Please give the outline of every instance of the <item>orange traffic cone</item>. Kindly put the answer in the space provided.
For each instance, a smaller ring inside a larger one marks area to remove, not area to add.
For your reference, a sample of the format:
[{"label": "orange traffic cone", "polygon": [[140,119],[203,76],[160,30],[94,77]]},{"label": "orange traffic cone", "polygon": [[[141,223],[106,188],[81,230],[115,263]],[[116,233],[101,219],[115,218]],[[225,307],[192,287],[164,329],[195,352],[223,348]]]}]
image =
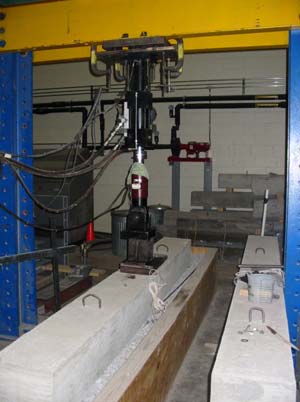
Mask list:
[{"label": "orange traffic cone", "polygon": [[89,222],[87,229],[86,240],[86,242],[95,240],[94,226],[93,222]]}]

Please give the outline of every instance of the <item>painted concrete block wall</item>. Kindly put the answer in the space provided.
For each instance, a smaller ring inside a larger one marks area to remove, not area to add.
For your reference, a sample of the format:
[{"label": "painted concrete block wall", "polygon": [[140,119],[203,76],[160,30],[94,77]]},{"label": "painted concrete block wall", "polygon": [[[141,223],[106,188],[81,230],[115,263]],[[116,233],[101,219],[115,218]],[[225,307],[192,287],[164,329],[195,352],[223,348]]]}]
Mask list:
[{"label": "painted concrete block wall", "polygon": [[[212,156],[214,161],[213,185],[216,189],[218,173],[253,173],[262,174],[270,172],[283,173],[285,156],[285,111],[281,109],[249,109],[247,110],[212,110],[211,119]],[[244,78],[249,79],[277,77],[286,77],[286,52],[282,50],[252,51],[186,55],[184,73],[178,80],[196,80]],[[34,70],[34,88],[42,88],[99,84],[103,81],[90,75],[87,62],[42,66],[36,66]],[[34,116],[34,137],[36,143],[63,142],[69,141],[80,125],[80,115],[60,115]],[[162,203],[171,205],[171,169],[167,162],[168,151],[149,151],[146,164],[150,174],[150,203]],[[124,155],[114,162],[104,175],[95,190],[95,214],[105,209],[124,182],[124,178],[131,161],[131,155]],[[181,128],[179,132],[182,142],[208,140],[209,130],[208,125],[209,113],[206,109],[201,111],[183,111]],[[203,183],[203,166],[199,164],[183,164],[181,171],[181,209],[190,210],[190,191],[202,189]],[[157,122],[161,143],[169,142],[172,122],[168,115],[168,103],[156,107],[158,114]],[[247,88],[246,93],[272,93],[283,92],[284,88],[253,88]],[[96,230],[110,230],[110,216],[106,216],[96,223]],[[196,90],[188,92],[178,91],[171,95],[208,95],[208,90]],[[212,90],[212,94],[241,94],[241,89],[228,89]],[[113,119],[106,124],[112,127]],[[45,101],[36,97],[35,101]],[[65,100],[73,100],[71,96]]]}]

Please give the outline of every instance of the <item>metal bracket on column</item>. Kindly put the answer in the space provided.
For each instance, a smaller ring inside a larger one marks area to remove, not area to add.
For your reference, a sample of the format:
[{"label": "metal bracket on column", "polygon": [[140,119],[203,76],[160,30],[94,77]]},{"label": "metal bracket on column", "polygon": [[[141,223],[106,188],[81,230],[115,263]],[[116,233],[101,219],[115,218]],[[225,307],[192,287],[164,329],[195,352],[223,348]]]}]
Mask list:
[{"label": "metal bracket on column", "polygon": [[286,306],[289,324],[289,329],[291,341],[294,345],[298,342],[300,301],[300,112],[300,29],[293,29],[290,31],[289,42],[288,84],[288,121],[287,144],[286,197],[285,245],[285,282],[286,286],[285,291]]},{"label": "metal bracket on column", "polygon": [[[0,55],[0,151],[21,155],[32,154],[32,54],[8,53]],[[31,329],[37,322],[36,290],[35,275],[35,264],[34,260],[0,265],[0,338],[14,338]],[[0,210],[0,256],[9,255],[28,252],[34,250],[34,232],[32,228],[18,221],[12,215]],[[4,204],[7,208],[28,221],[33,222],[33,207],[32,202],[25,191],[17,181],[9,166],[2,164],[0,174],[0,203]],[[31,191],[33,186],[32,176],[22,171],[21,176]],[[19,160],[30,164],[31,160],[27,158],[19,158]]]}]

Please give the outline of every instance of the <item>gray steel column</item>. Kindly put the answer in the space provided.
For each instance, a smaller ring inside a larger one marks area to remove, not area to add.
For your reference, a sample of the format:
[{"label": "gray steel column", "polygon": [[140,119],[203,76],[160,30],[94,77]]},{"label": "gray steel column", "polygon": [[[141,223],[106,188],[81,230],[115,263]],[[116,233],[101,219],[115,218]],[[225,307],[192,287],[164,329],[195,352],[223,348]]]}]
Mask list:
[{"label": "gray steel column", "polygon": [[211,158],[210,162],[204,162],[204,191],[208,191],[206,192],[212,191],[212,175],[213,169],[212,164],[212,160]]},{"label": "gray steel column", "polygon": [[180,208],[180,162],[173,162],[172,165],[172,199],[171,204],[173,209],[175,209],[179,210]]}]

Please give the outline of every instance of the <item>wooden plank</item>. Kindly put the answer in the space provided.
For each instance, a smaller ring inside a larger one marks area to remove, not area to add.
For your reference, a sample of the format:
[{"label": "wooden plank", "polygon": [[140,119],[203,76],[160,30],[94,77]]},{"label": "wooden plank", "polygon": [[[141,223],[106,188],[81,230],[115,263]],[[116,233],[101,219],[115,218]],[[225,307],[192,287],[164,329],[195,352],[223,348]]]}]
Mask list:
[{"label": "wooden plank", "polygon": [[214,268],[216,253],[216,249],[209,249],[197,270],[187,281],[182,289],[163,315],[156,323],[150,332],[132,354],[124,366],[119,370],[108,384],[104,387],[96,398],[94,402],[163,402],[197,330],[204,316],[213,294],[215,281]]},{"label": "wooden plank", "polygon": [[205,254],[207,253],[209,249],[206,247],[192,247],[192,254]]},{"label": "wooden plank", "polygon": [[53,283],[53,279],[52,275],[47,273],[48,272],[42,272],[41,274],[37,274],[36,279],[36,290],[39,290]]},{"label": "wooden plank", "polygon": [[[89,273],[89,276],[97,277],[102,276],[107,274],[107,271],[104,269],[97,269],[93,268]],[[71,266],[67,265],[61,265],[60,263],[59,268],[59,272],[62,273],[67,273],[69,274],[74,272],[74,271]],[[48,264],[41,266],[42,270],[47,271],[52,271],[52,264]]]},{"label": "wooden plank", "polygon": [[202,207],[206,209],[213,208],[238,208],[242,209],[244,208],[249,209],[253,208],[253,192],[238,192],[216,191],[207,192],[205,191],[192,191],[191,196],[191,206],[195,206]]},{"label": "wooden plank", "polygon": [[[61,286],[60,292],[60,296],[62,305],[72,300],[77,297],[85,291],[92,287],[92,277],[88,276],[77,280],[67,286],[64,284],[62,284],[66,286]],[[44,289],[37,293],[37,300],[39,305],[45,305],[45,312],[47,313],[51,311],[55,311],[55,299],[53,295],[54,291],[53,290],[53,285]],[[63,281],[61,281],[60,284],[61,285]],[[49,298],[49,294],[51,295]]]}]

